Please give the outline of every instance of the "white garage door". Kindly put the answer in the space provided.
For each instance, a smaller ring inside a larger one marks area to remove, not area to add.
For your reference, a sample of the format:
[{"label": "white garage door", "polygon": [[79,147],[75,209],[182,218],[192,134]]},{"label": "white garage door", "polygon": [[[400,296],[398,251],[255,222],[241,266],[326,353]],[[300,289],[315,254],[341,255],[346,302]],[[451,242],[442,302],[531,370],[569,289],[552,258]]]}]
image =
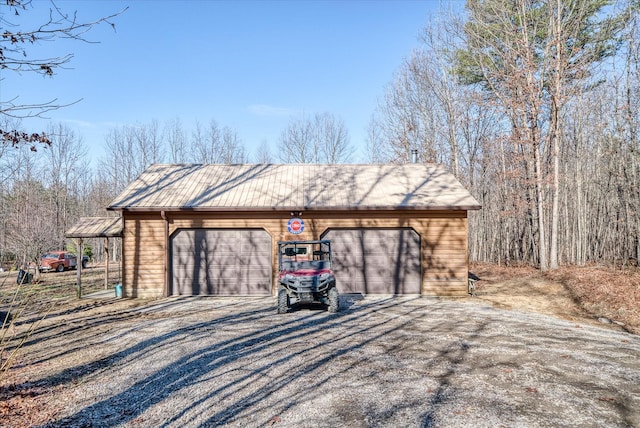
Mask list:
[{"label": "white garage door", "polygon": [[265,230],[257,229],[222,230],[217,229],[184,229],[176,231],[171,240],[172,295],[271,295],[272,255],[271,237]]},{"label": "white garage door", "polygon": [[342,293],[387,294],[420,294],[421,275],[420,236],[412,229],[379,229],[361,228],[359,229],[330,229],[323,235],[323,239],[330,239],[332,243],[333,258],[338,290]]}]

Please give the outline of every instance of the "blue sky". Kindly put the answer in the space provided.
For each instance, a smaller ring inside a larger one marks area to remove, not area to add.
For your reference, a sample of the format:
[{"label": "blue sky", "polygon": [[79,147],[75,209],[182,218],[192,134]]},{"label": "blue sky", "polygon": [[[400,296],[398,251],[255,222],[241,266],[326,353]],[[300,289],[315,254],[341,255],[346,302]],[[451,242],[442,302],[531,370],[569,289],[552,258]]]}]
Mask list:
[{"label": "blue sky", "polygon": [[[128,7],[127,11],[115,19],[116,31],[107,26],[93,29],[86,37],[98,44],[56,42],[34,47],[49,56],[75,53],[69,68],[50,78],[1,71],[0,96],[3,101],[18,96],[21,103],[42,102],[57,98],[60,104],[82,99],[78,104],[47,114],[51,121],[64,123],[82,137],[94,156],[100,156],[105,134],[112,128],[128,124],[143,124],[155,119],[162,124],[178,117],[189,134],[197,121],[204,125],[214,118],[220,125],[235,128],[251,156],[262,141],[266,141],[275,153],[280,134],[292,117],[319,112],[329,112],[342,118],[358,151],[355,160],[359,160],[369,118],[401,63],[420,43],[418,38],[421,31],[440,6],[439,1],[177,1],[71,1],[57,0],[57,4],[68,13],[77,10],[80,21],[90,21]],[[48,11],[49,2],[33,0],[37,10],[28,13],[29,17]],[[46,121],[28,121],[29,127],[46,128]]]}]

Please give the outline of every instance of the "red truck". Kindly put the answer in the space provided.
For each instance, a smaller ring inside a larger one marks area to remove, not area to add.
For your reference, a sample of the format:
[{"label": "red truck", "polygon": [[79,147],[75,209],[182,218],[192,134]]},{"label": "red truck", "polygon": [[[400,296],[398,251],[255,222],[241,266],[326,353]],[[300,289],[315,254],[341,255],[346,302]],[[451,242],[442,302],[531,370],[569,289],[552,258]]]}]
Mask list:
[{"label": "red truck", "polygon": [[[41,272],[46,271],[53,271],[62,272],[65,270],[77,268],[77,258],[75,254],[65,251],[53,251],[43,255],[41,259],[40,270]],[[82,261],[82,268],[86,267],[86,255]]]}]

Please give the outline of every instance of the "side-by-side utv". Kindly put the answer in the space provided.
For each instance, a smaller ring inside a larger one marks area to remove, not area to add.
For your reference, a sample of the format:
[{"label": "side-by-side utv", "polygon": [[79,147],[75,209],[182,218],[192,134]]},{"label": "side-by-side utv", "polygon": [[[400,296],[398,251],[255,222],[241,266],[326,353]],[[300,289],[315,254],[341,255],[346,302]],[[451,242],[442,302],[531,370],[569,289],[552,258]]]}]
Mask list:
[{"label": "side-by-side utv", "polygon": [[339,312],[339,294],[337,289],[335,276],[332,270],[331,240],[315,240],[313,241],[286,241],[278,242],[279,263],[278,292],[278,313],[286,313],[291,308],[298,304],[316,303],[326,305],[328,312]]}]

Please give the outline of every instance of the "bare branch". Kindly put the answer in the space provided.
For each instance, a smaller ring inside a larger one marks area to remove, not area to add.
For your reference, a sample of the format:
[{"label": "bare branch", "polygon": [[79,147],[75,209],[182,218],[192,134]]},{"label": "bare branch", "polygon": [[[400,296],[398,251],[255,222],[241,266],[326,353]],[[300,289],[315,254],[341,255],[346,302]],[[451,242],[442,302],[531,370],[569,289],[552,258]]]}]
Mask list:
[{"label": "bare branch", "polygon": [[47,119],[44,115],[48,112],[62,108],[71,106],[81,101],[81,99],[65,104],[58,104],[56,99],[43,103],[29,104],[17,104],[15,103],[18,97],[16,97],[8,101],[0,101],[0,115],[13,118],[20,119],[37,117]]},{"label": "bare branch", "polygon": [[[33,57],[30,53],[30,47],[46,42],[51,42],[62,39],[69,39],[87,43],[99,43],[86,38],[86,34],[93,28],[102,24],[108,24],[115,30],[113,19],[126,11],[128,7],[107,16],[87,22],[80,22],[76,13],[67,14],[52,0],[47,21],[35,28],[23,28],[19,21],[24,14],[37,7],[30,0],[7,0],[0,8],[8,8],[11,13],[0,13],[0,26],[3,30],[0,36],[0,70],[10,70],[19,73],[32,73],[52,77],[59,69],[65,69],[65,65],[69,64],[74,57],[73,53],[68,53],[57,56],[41,58]],[[8,101],[0,101],[0,116],[5,116],[17,118],[40,117],[46,112],[75,104],[81,100],[65,104],[57,104],[57,100],[41,103],[22,105],[16,103],[17,97]]]}]

